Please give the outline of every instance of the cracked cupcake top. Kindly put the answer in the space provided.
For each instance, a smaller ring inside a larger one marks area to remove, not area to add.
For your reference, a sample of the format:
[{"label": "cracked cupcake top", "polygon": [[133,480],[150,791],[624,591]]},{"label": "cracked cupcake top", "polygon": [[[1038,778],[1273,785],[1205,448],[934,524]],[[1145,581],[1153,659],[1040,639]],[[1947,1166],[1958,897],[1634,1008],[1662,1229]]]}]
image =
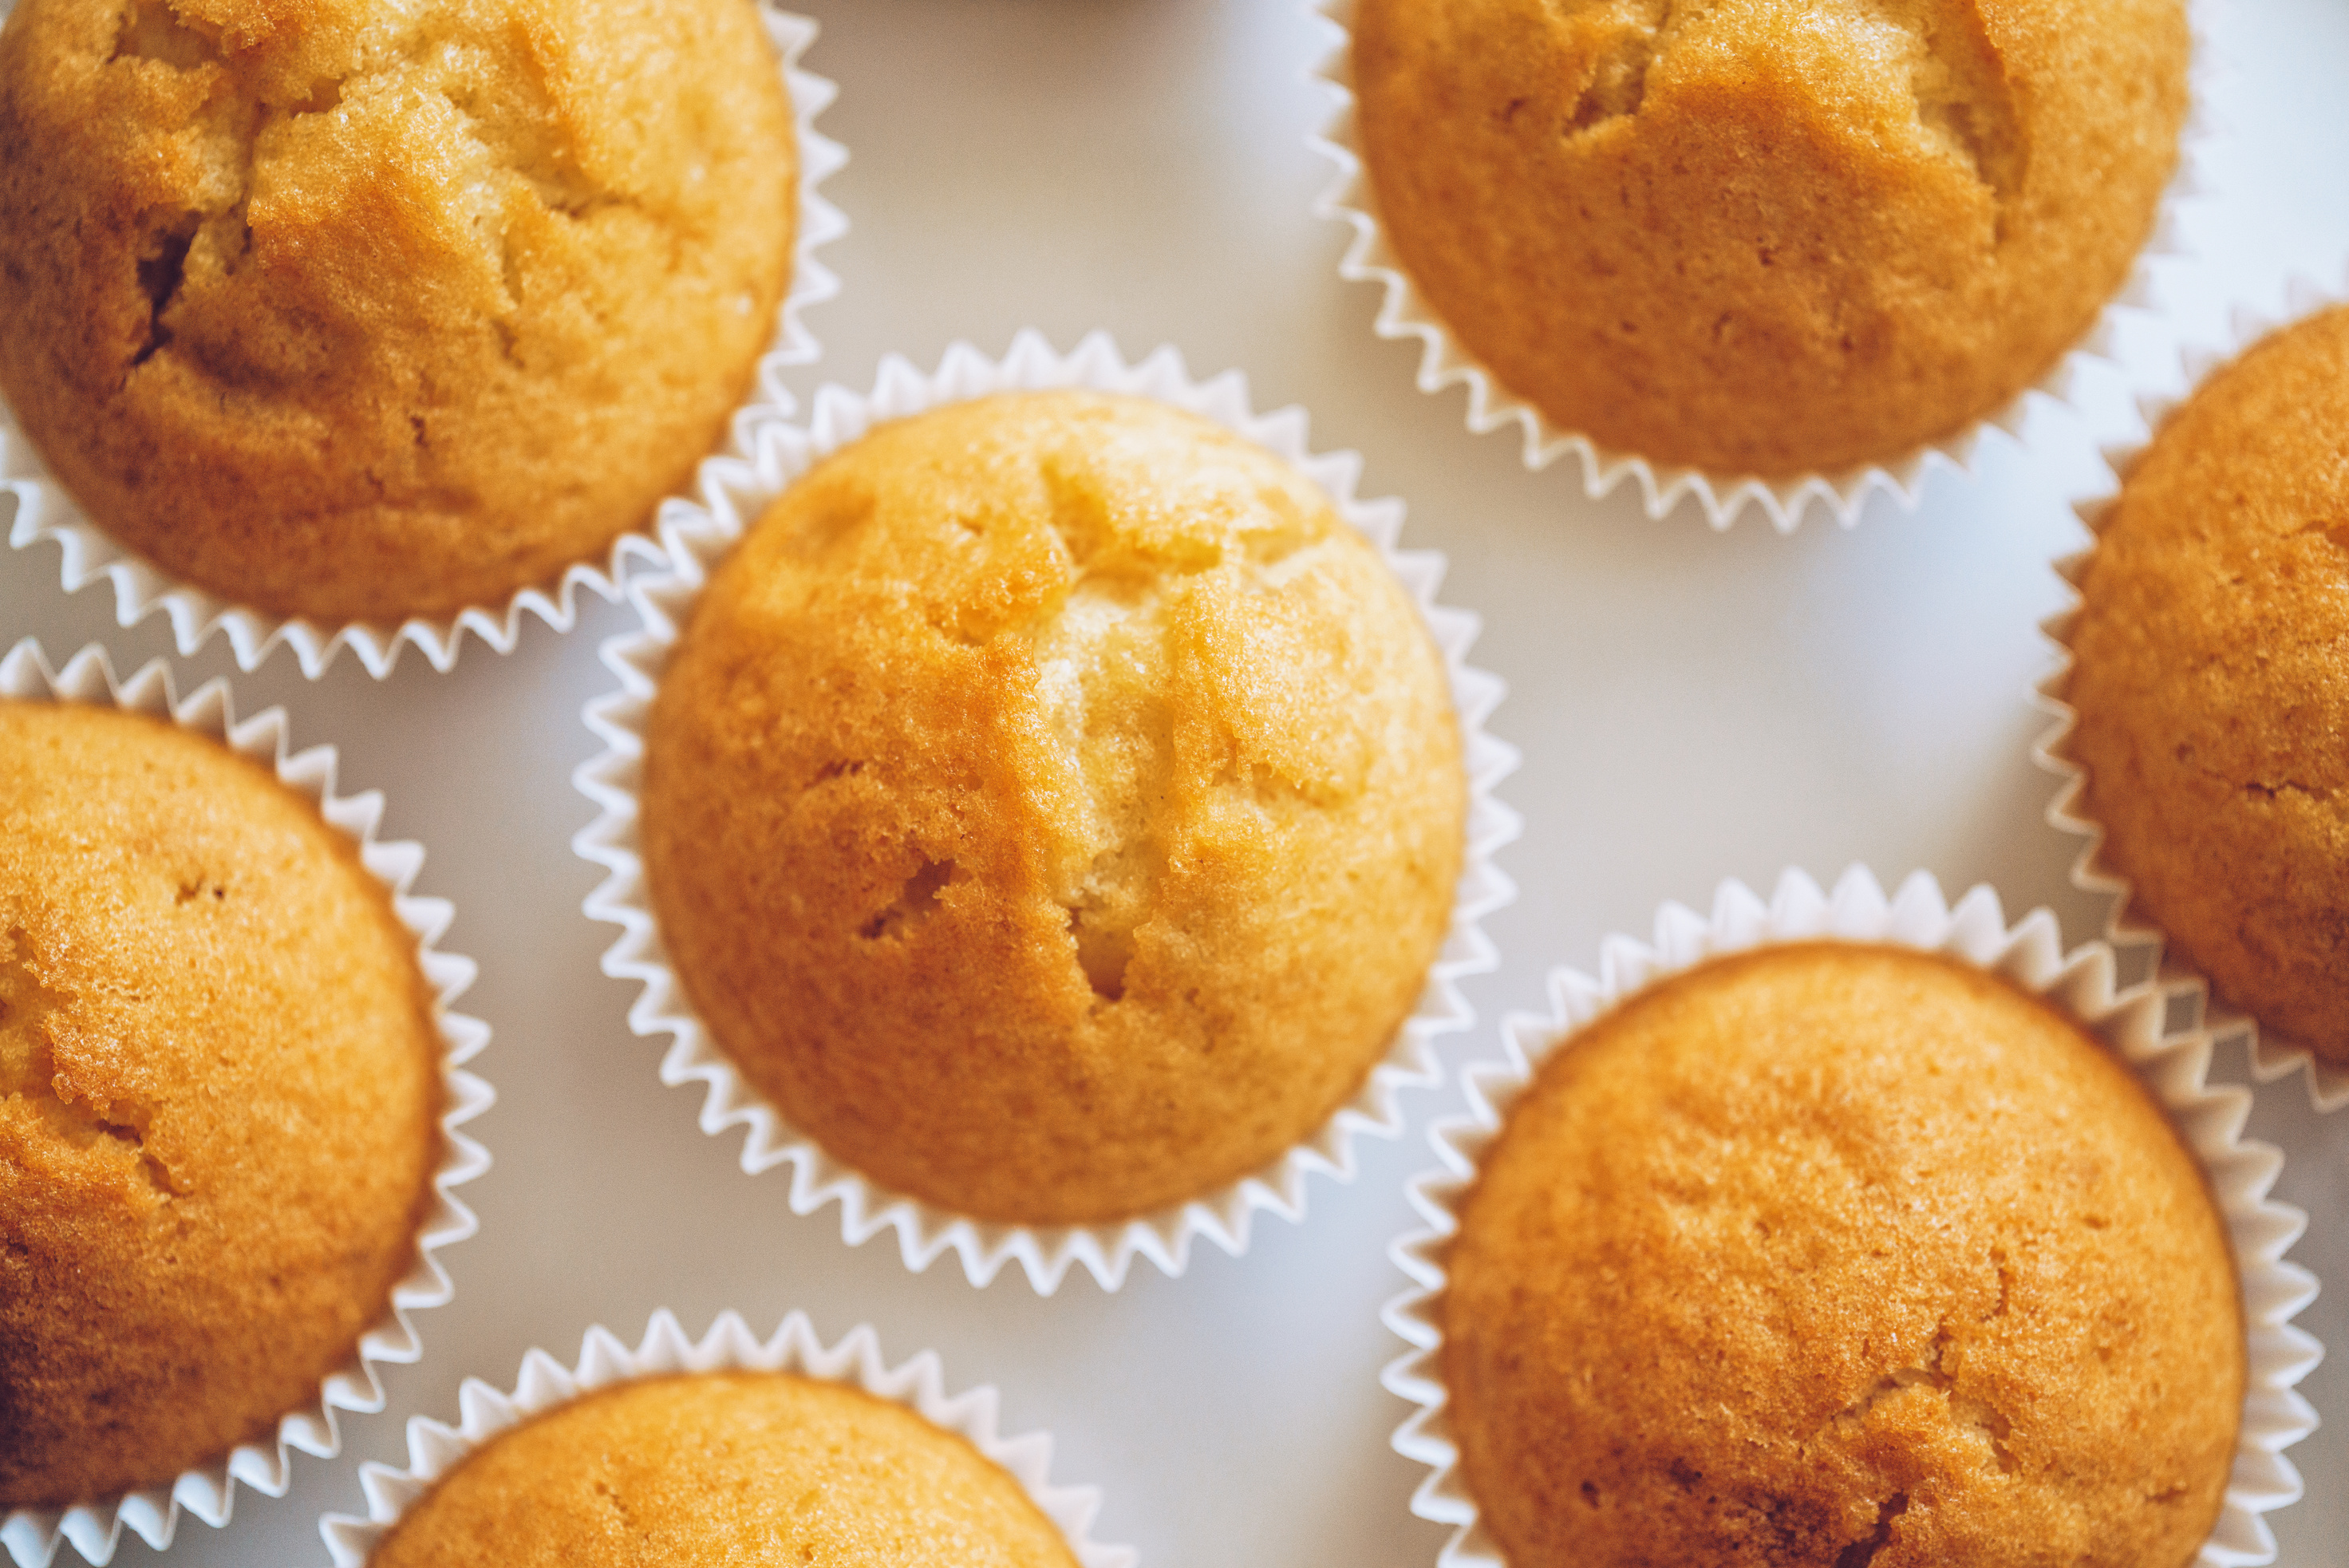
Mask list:
[{"label": "cracked cupcake top", "polygon": [[151,718],[70,705],[0,701],[0,1507],[59,1507],[154,1484],[273,1431],[281,1414],[316,1400],[322,1379],[344,1364],[409,1267],[437,1151],[439,1040],[409,934],[346,838],[272,775],[219,745]]},{"label": "cracked cupcake top", "polygon": [[687,481],[747,389],[787,285],[796,202],[792,119],[777,64],[749,0],[21,0],[0,39],[0,384],[45,460],[100,527],[173,576],[271,614],[383,623],[492,604],[596,555]]},{"label": "cracked cupcake top", "polygon": [[905,1564],[951,1563],[959,1568],[1076,1568],[1066,1541],[1011,1475],[965,1441],[903,1407],[851,1388],[790,1375],[736,1373],[647,1378],[591,1393],[498,1435],[450,1469],[372,1552],[369,1568],[635,1568],[641,1563],[809,1563],[823,1568],[899,1568]]},{"label": "cracked cupcake top", "polygon": [[1309,483],[1246,440],[1157,403],[1068,391],[990,397],[881,427],[800,478],[715,572],[664,675],[647,728],[641,828],[648,887],[670,961],[716,1038],[792,1124],[874,1179],[959,1213],[1038,1223],[1117,1220],[1216,1189],[1276,1159],[1353,1096],[1414,1004],[1449,921],[1463,849],[1465,790],[1444,666],[1402,586]]},{"label": "cracked cupcake top", "polygon": [[2241,1413],[2247,1358],[2232,1252],[2200,1168],[2134,1075],[2078,1025],[1992,974],[1914,950],[1804,943],[1715,961],[1638,993],[1555,1048],[1485,1153],[1444,1262],[1442,1369],[1464,1480],[1512,1568],[1775,1563],[1832,1568],[2059,1563],[2088,1568],[2184,1568],[2220,1513]]},{"label": "cracked cupcake top", "polygon": [[2064,696],[2079,715],[2068,751],[2087,771],[2085,813],[2105,827],[2104,857],[2130,880],[2141,909],[2223,992],[2272,1030],[2332,1062],[2349,1065],[2349,307],[2337,307],[2274,334],[2216,373],[2167,421],[2129,472],[2080,580],[2083,607],[2067,637],[2075,662]]},{"label": "cracked cupcake top", "polygon": [[2181,0],[1362,0],[1353,30],[1360,135],[1382,225],[1403,266],[1471,355],[1560,427],[1661,462],[1777,476],[1889,461],[1993,412],[2052,368],[2122,284],[2152,226],[2186,110],[2189,40]]}]

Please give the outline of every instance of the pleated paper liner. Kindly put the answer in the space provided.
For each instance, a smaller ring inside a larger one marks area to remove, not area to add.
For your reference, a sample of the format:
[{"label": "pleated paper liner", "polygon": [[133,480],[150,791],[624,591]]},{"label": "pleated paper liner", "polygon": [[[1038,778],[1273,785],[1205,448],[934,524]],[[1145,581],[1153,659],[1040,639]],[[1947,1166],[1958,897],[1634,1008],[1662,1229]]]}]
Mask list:
[{"label": "pleated paper liner", "polygon": [[[2106,857],[2104,826],[2087,814],[2085,767],[2072,757],[2069,745],[2078,715],[2065,699],[2073,667],[2069,639],[2081,609],[2077,586],[2095,551],[2093,546],[2054,564],[2069,590],[2067,607],[2041,628],[2057,652],[2058,665],[2035,687],[2034,704],[2054,721],[2033,747],[2033,760],[2062,781],[2045,815],[2052,826],[2085,840],[2070,872],[2075,887],[2112,899],[2106,940],[2125,950],[2148,950],[2163,985],[2183,999],[2202,1028],[2220,1040],[2243,1040],[2256,1078],[2267,1083],[2304,1070],[2308,1095],[2319,1112],[2335,1112],[2349,1105],[2349,1065],[2324,1062],[2292,1037],[2260,1024],[2249,1012],[2213,993],[2206,978],[2168,954],[2166,936],[2147,912],[2133,904],[2134,888]],[[2186,386],[2141,399],[2142,436],[2105,450],[2108,484],[2075,508],[2091,533],[2098,535],[2127,473],[2166,418],[2213,373],[2274,330],[2332,306],[2349,304],[2349,271],[2340,286],[2328,289],[2302,277],[2291,281],[2282,318],[2240,310],[2232,318],[2224,343],[2190,348],[2183,353]]]},{"label": "pleated paper liner", "polygon": [[1647,515],[1658,520],[1692,497],[1714,530],[1726,530],[1749,508],[1760,511],[1779,533],[1791,533],[1816,504],[1846,528],[1857,524],[1872,493],[1882,492],[1902,511],[1916,510],[1931,471],[1973,472],[1982,443],[1994,429],[2019,441],[2034,400],[2071,404],[2074,379],[2084,362],[2110,359],[2117,312],[2150,308],[2153,264],[2188,254],[2182,234],[2181,210],[2209,188],[2203,160],[2215,131],[2209,107],[2216,67],[2206,35],[2205,0],[2189,7],[2196,38],[2189,78],[2193,105],[2180,137],[2178,163],[2130,275],[2081,340],[2023,392],[1956,433],[1880,462],[1836,472],[1772,477],[1652,463],[1638,453],[1607,447],[1585,432],[1560,428],[1531,402],[1510,392],[1452,332],[1407,273],[1386,236],[1357,133],[1350,39],[1359,0],[1311,0],[1312,10],[1330,28],[1329,48],[1313,73],[1335,99],[1310,145],[1336,164],[1336,174],[1314,206],[1317,216],[1345,222],[1355,231],[1339,267],[1342,278],[1380,285],[1384,293],[1374,327],[1381,338],[1420,340],[1416,385],[1430,395],[1459,384],[1467,388],[1466,426],[1476,435],[1518,425],[1526,467],[1540,472],[1569,455],[1579,462],[1585,496],[1602,499],[1628,480],[1637,484]]},{"label": "pleated paper liner", "polygon": [[117,708],[169,721],[273,770],[282,784],[316,805],[325,821],[354,841],[364,867],[387,888],[396,918],[414,934],[420,972],[435,994],[433,1016],[443,1042],[440,1160],[431,1179],[432,1203],[417,1233],[417,1257],[407,1277],[393,1288],[388,1312],[361,1335],[348,1362],[326,1377],[313,1403],[282,1417],[270,1441],[242,1444],[163,1486],[88,1501],[64,1510],[16,1509],[0,1520],[0,1538],[17,1568],[47,1568],[67,1542],[91,1563],[109,1563],[126,1527],[158,1551],[169,1546],[183,1511],[216,1528],[228,1522],[238,1482],[271,1497],[283,1497],[290,1482],[292,1449],[330,1459],[339,1451],[338,1410],[371,1414],[385,1408],[379,1366],[412,1364],[421,1352],[410,1314],[451,1301],[454,1288],[436,1252],[475,1233],[476,1219],[451,1190],[488,1170],[490,1155],[459,1129],[493,1103],[492,1086],[463,1068],[489,1042],[487,1025],[450,1009],[477,974],[471,961],[436,948],[454,915],[450,902],[410,892],[424,859],[419,844],[376,838],[384,802],[378,791],[343,796],[336,789],[336,753],[330,744],[292,752],[285,711],[274,708],[240,722],[226,680],[214,679],[181,699],[160,658],[118,680],[102,648],[87,647],[57,670],[36,641],[26,639],[0,660],[0,697]]},{"label": "pleated paper liner", "polygon": [[[1035,332],[1021,332],[1000,361],[957,344],[932,373],[891,356],[869,395],[824,387],[804,427],[773,416],[748,433],[749,457],[711,466],[678,570],[630,585],[645,629],[607,641],[603,653],[621,689],[588,703],[585,721],[606,747],[575,776],[601,814],[574,842],[578,852],[610,873],[585,904],[589,916],[624,928],[602,963],[605,973],[643,986],[628,1019],[637,1035],[670,1038],[659,1072],[664,1084],[703,1085],[702,1131],[714,1135],[742,1128],[745,1171],[791,1167],[790,1207],[803,1215],[837,1201],[843,1237],[853,1245],[895,1229],[906,1266],[918,1272],[951,1250],[973,1283],[984,1285],[1016,1260],[1038,1293],[1050,1294],[1080,1262],[1108,1290],[1119,1287],[1136,1255],[1173,1276],[1185,1271],[1194,1239],[1204,1238],[1235,1256],[1246,1249],[1255,1210],[1300,1221],[1314,1173],[1350,1179],[1355,1135],[1400,1133],[1399,1092],[1441,1080],[1431,1043],[1474,1021],[1456,982],[1496,962],[1479,921],[1516,895],[1491,856],[1517,835],[1519,820],[1492,792],[1516,763],[1516,752],[1484,731],[1504,684],[1465,662],[1479,626],[1476,617],[1436,603],[1443,556],[1397,547],[1404,511],[1400,501],[1358,499],[1356,453],[1310,453],[1302,410],[1254,414],[1240,372],[1195,381],[1170,347],[1129,365],[1108,336],[1095,333],[1064,357]],[[972,1220],[880,1187],[830,1156],[751,1088],[693,1011],[670,967],[647,899],[637,846],[636,793],[643,726],[658,678],[709,566],[800,473],[880,421],[999,391],[1078,386],[1157,399],[1232,429],[1287,461],[1326,490],[1343,518],[1371,540],[1416,602],[1449,672],[1471,794],[1465,859],[1449,933],[1417,1006],[1356,1096],[1312,1137],[1251,1175],[1198,1198],[1122,1223],[1035,1228]]]},{"label": "pleated paper liner", "polygon": [[[117,623],[127,628],[160,613],[168,618],[179,654],[191,657],[217,635],[226,637],[239,668],[250,673],[281,647],[290,649],[305,678],[317,679],[347,648],[377,680],[388,676],[405,648],[412,646],[439,671],[452,669],[469,635],[502,655],[515,649],[526,615],[561,633],[575,625],[581,591],[615,602],[628,572],[666,563],[660,535],[667,518],[653,517],[617,537],[600,558],[574,562],[554,581],[522,587],[501,604],[477,605],[443,618],[412,618],[394,627],[357,622],[336,625],[281,617],[231,603],[172,577],[117,545],[57,483],[0,399],[0,492],[16,499],[6,542],[18,551],[44,542],[59,545],[61,586],[70,594],[105,580],[114,588]],[[818,35],[816,23],[759,0],[761,15],[781,63],[796,124],[800,184],[792,278],[771,345],[759,361],[748,403],[732,417],[730,450],[739,452],[747,415],[761,404],[792,405],[784,378],[793,369],[818,362],[821,348],[802,320],[806,308],[838,294],[838,280],[814,257],[817,249],[847,231],[845,217],[817,192],[821,182],[847,161],[846,150],[814,129],[815,117],[838,96],[834,83],[804,70],[799,60]]]},{"label": "pleated paper liner", "polygon": [[2283,1164],[2278,1149],[2240,1137],[2252,1100],[2248,1088],[2207,1084],[2213,1044],[2207,1030],[2172,1026],[2172,992],[2158,983],[2116,988],[2114,950],[2099,941],[2066,950],[2054,917],[2042,909],[2010,925],[1993,889],[1976,886],[1952,905],[1930,874],[1914,873],[1889,897],[1870,871],[1854,867],[1828,891],[1799,871],[1787,871],[1767,900],[1733,880],[1721,884],[1709,916],[1670,902],[1659,909],[1651,940],[1612,936],[1600,944],[1596,978],[1562,968],[1550,971],[1548,1015],[1512,1014],[1503,1027],[1504,1055],[1463,1069],[1468,1114],[1437,1121],[1430,1137],[1439,1165],[1413,1180],[1408,1196],[1427,1227],[1396,1241],[1390,1255],[1414,1283],[1384,1309],[1384,1322],[1413,1348],[1384,1368],[1384,1386],[1417,1407],[1393,1436],[1393,1448],[1431,1469],[1412,1501],[1414,1514],[1454,1528],[1439,1561],[1447,1568],[1506,1568],[1459,1474],[1441,1371],[1444,1257],[1482,1155],[1550,1051],[1619,1001],[1711,959],[1774,945],[1826,940],[1895,945],[1946,956],[1992,972],[2065,1012],[2107,1044],[2163,1106],[2202,1165],[2229,1230],[2240,1280],[2250,1365],[2243,1415],[2222,1515],[2196,1561],[2207,1568],[2249,1568],[2274,1561],[2275,1542],[2261,1516],[2301,1497],[2302,1480],[2283,1450],[2315,1428],[2316,1414],[2293,1388],[2322,1358],[2322,1346],[2290,1320],[2318,1293],[2315,1277],[2282,1257],[2307,1225],[2306,1215],[2267,1197]]},{"label": "pleated paper liner", "polygon": [[860,1325],[830,1348],[822,1345],[805,1314],[793,1311],[764,1342],[756,1338],[735,1312],[722,1313],[698,1341],[688,1339],[669,1310],[656,1312],[634,1351],[600,1325],[587,1331],[576,1362],[569,1368],[542,1349],[525,1355],[513,1387],[504,1393],[471,1377],[460,1386],[459,1423],[454,1427],[419,1417],[408,1423],[409,1464],[403,1469],[369,1462],[359,1470],[368,1509],[365,1518],[328,1513],[320,1524],[335,1568],[363,1568],[372,1552],[409,1507],[469,1454],[504,1430],[587,1393],[637,1377],[733,1371],[790,1374],[849,1386],[913,1410],[935,1426],[959,1435],[981,1454],[1012,1475],[1062,1534],[1082,1568],[1132,1568],[1137,1559],[1130,1549],[1094,1542],[1089,1533],[1102,1500],[1096,1489],[1057,1487],[1048,1480],[1052,1440],[1043,1432],[1006,1438],[999,1432],[999,1397],[991,1386],[948,1395],[939,1357],[930,1350],[891,1367],[872,1328]]}]

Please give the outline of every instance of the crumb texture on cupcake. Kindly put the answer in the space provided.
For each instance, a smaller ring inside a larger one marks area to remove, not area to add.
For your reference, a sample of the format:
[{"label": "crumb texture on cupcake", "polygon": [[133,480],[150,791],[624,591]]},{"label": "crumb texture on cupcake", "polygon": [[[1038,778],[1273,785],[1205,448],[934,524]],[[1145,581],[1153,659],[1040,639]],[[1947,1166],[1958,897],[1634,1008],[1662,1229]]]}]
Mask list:
[{"label": "crumb texture on cupcake", "polygon": [[2247,1379],[2244,1332],[2230,1241],[2199,1166],[2141,1084],[2079,1026],[1993,975],[1913,950],[1807,943],[1715,961],[1636,995],[1557,1048],[1511,1109],[1463,1204],[1441,1306],[1448,1418],[1467,1487],[1512,1568],[1601,1568],[1611,1564],[2183,1568],[2220,1516]]},{"label": "crumb texture on cupcake", "polygon": [[346,1363],[409,1266],[437,1149],[439,1042],[409,933],[344,836],[256,764],[155,719],[77,706],[0,701],[0,1507],[60,1507],[153,1484],[272,1432],[281,1414],[314,1403],[324,1377]]},{"label": "crumb texture on cupcake", "polygon": [[1353,33],[1358,127],[1382,225],[1402,265],[1470,354],[1561,428],[1662,462],[1775,476],[1889,461],[1992,413],[2044,375],[2121,286],[2152,226],[2187,109],[2189,36],[2181,0],[1362,0]]},{"label": "crumb texture on cupcake", "polygon": [[2085,813],[2106,828],[2105,858],[2131,881],[2137,905],[2224,994],[2275,1030],[2333,1063],[2349,1065],[2349,307],[2337,307],[2271,336],[2216,374],[2167,421],[2129,472],[2080,582],[2084,607],[2068,638],[2075,663],[2064,697],[2079,715],[2069,752],[2087,771]]},{"label": "crumb texture on cupcake", "polygon": [[750,0],[425,0],[393,7],[350,0],[20,0],[0,42],[0,380],[21,423],[65,485],[113,538],[180,579],[271,614],[383,623],[500,603],[601,552],[689,478],[748,387],[786,287],[797,202],[792,124],[777,63]]},{"label": "crumb texture on cupcake", "polygon": [[1310,483],[1246,440],[1171,408],[1133,399],[1061,392],[996,396],[882,426],[802,477],[716,571],[664,675],[647,726],[641,827],[648,888],[669,958],[717,1039],[792,1125],[877,1181],[963,1214],[1037,1223],[1107,1221],[1216,1189],[1277,1158],[1353,1096],[1414,1005],[1449,921],[1463,851],[1466,788],[1443,663],[1401,584]]},{"label": "crumb texture on cupcake", "polygon": [[787,1375],[738,1373],[652,1378],[591,1394],[499,1435],[464,1459],[404,1514],[370,1556],[370,1568],[626,1568],[649,1563],[775,1563],[822,1568],[1077,1568],[1066,1542],[1013,1477],[964,1441],[902,1407],[850,1388]]}]

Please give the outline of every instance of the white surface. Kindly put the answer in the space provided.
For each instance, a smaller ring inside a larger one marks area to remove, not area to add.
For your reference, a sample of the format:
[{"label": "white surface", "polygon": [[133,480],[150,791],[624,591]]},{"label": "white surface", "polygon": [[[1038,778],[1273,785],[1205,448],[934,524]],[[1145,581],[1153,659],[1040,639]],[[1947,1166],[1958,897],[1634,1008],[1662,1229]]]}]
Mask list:
[{"label": "white surface", "polygon": [[[1245,368],[1258,408],[1304,402],[1315,447],[1362,450],[1365,491],[1410,502],[1403,543],[1452,556],[1444,597],[1487,618],[1474,659],[1513,683],[1491,727],[1526,755],[1500,793],[1527,815],[1526,837],[1501,856],[1523,897],[1488,923],[1504,967],[1465,986],[1481,1021],[1446,1056],[1493,1052],[1503,1011],[1537,1006],[1550,964],[1590,965],[1604,932],[1643,929],[1660,899],[1703,900],[1724,875],[1765,885],[1788,863],[1826,877],[1862,858],[1889,879],[1923,866],[1953,889],[1989,879],[2013,911],[2046,902],[2082,937],[2103,913],[2065,882],[2074,844],[2041,821],[2054,782],[2031,764],[2029,686],[2049,659],[2034,624],[2060,602],[2049,560],[2082,540],[2064,502],[2093,475],[2095,442],[2127,424],[2127,379],[2099,373],[2085,388],[2095,419],[2043,408],[2021,446],[1994,440],[1972,479],[1935,474],[1914,517],[1875,503],[1857,529],[1708,531],[1692,508],[1651,524],[1629,494],[1587,504],[1573,472],[1525,473],[1511,437],[1466,435],[1458,400],[1413,389],[1413,347],[1372,337],[1375,290],[1336,279],[1344,231],[1309,215],[1328,168],[1302,140],[1322,108],[1302,78],[1319,41],[1297,0],[807,0],[825,26],[807,62],[843,88],[823,124],[853,155],[827,189],[853,226],[826,254],[844,293],[808,317],[827,354],[814,377],[865,387],[885,350],[929,363],[957,336],[999,353],[1028,324],[1069,347],[1088,327],[1112,327],[1131,354],[1173,339],[1197,373]],[[830,1215],[791,1216],[781,1182],[740,1172],[735,1143],[697,1131],[698,1094],[657,1086],[657,1049],[626,1031],[629,988],[595,971],[609,933],[578,912],[597,875],[567,844],[593,813],[567,776],[595,748],[577,712],[608,680],[594,648],[630,617],[592,605],[568,638],[533,624],[507,659],[471,649],[451,676],[409,660],[380,688],[351,663],[312,686],[284,659],[236,682],[242,711],[285,701],[296,743],[337,742],[345,787],[388,792],[383,832],[428,845],[419,891],[456,900],[449,944],[484,968],[465,1005],[498,1030],[477,1066],[502,1098],[472,1128],[497,1162],[467,1193],[483,1231],[445,1253],[459,1296],[423,1320],[424,1362],[391,1375],[389,1413],[349,1421],[342,1459],[301,1460],[286,1500],[243,1495],[225,1531],[187,1523],[172,1553],[182,1568],[324,1564],[318,1514],[359,1510],[358,1459],[402,1460],[408,1413],[453,1419],[463,1376],[505,1384],[531,1344],[568,1350],[598,1320],[626,1334],[665,1303],[695,1333],[729,1305],[762,1333],[800,1306],[827,1339],[869,1319],[895,1355],[937,1348],[957,1385],[1001,1384],[1006,1427],[1056,1434],[1055,1477],[1106,1490],[1100,1537],[1138,1545],[1149,1568],[1432,1568],[1444,1532],[1407,1512],[1420,1470],[1386,1447],[1405,1406],[1379,1388],[1377,1368],[1399,1350],[1376,1309],[1405,1284],[1383,1247],[1412,1223],[1402,1184],[1432,1160],[1420,1129],[1457,1105],[1457,1087],[1406,1098],[1413,1134],[1370,1147],[1359,1183],[1315,1189],[1306,1227],[1266,1224],[1244,1260],[1208,1251],[1178,1281],[1142,1271],[1114,1297],[1081,1278],[1041,1302],[1015,1276],[975,1291],[951,1265],[910,1277],[886,1243],[846,1249]],[[2271,304],[2292,268],[2339,275],[2349,249],[2349,7],[2337,0],[2239,0],[2215,28],[2237,67],[2218,105],[2233,133],[2211,156],[2216,198],[2191,220],[2204,261],[2166,272],[2184,326],[2215,325],[2233,300]],[[2289,1151],[2280,1193],[2315,1221],[2292,1255],[2333,1286],[2298,1321],[2335,1350],[2302,1387],[2331,1424],[2292,1451],[2311,1496],[2272,1517],[2288,1568],[2349,1568],[2349,1114],[2318,1119],[2294,1080],[2260,1088],[2251,1130]],[[57,658],[94,637],[132,662],[169,648],[160,625],[119,631],[102,592],[63,598],[47,551],[0,555],[0,635],[40,634]],[[2123,340],[2153,375],[2169,328],[2140,321]],[[229,670],[217,645],[182,674]]]}]

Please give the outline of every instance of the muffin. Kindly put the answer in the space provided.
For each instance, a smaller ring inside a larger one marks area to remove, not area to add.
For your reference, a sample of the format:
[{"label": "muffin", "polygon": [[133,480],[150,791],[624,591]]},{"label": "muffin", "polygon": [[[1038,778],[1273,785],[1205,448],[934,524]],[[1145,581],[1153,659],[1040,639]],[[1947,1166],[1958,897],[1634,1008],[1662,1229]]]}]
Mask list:
[{"label": "muffin", "polygon": [[281,616],[387,624],[498,603],[602,552],[688,480],[747,390],[786,288],[797,200],[792,122],[777,64],[750,0],[431,0],[391,9],[354,0],[21,0],[0,34],[0,388],[51,470],[97,524],[164,572],[220,597]]},{"label": "muffin", "polygon": [[792,1125],[874,1181],[962,1215],[1035,1225],[1120,1220],[1225,1187],[1308,1137],[1357,1091],[1413,1006],[1448,926],[1463,851],[1465,786],[1444,666],[1401,585],[1308,481],[1242,438],[1154,401],[1062,390],[985,397],[878,427],[800,477],[720,565],[689,608],[646,720],[638,827],[647,890],[667,960],[713,1038]]},{"label": "muffin", "polygon": [[71,704],[0,701],[0,1509],[55,1509],[154,1485],[274,1430],[281,1415],[316,1401],[323,1378],[346,1364],[411,1265],[438,1153],[439,1040],[410,936],[347,839],[264,769],[156,719]]},{"label": "muffin", "polygon": [[1560,1564],[2048,1564],[2183,1568],[2212,1530],[2228,1486],[2247,1376],[2244,1321],[2230,1241],[2198,1162],[2137,1080],[2079,1025],[1992,973],[1913,950],[1805,942],[1717,959],[1640,991],[1557,1046],[1513,1106],[1462,1199],[1440,1309],[1445,1408],[1465,1486],[1510,1568]]},{"label": "muffin", "polygon": [[502,1433],[467,1456],[404,1513],[367,1559],[371,1568],[633,1568],[636,1563],[805,1563],[823,1568],[886,1568],[947,1563],[976,1568],[1076,1568],[1066,1541],[1012,1477],[961,1439],[905,1408],[854,1389],[784,1374],[729,1373],[649,1378],[592,1393]]},{"label": "muffin", "polygon": [[2181,0],[2023,0],[1998,6],[1746,0],[1671,5],[1661,0],[1361,0],[1352,34],[1356,132],[1387,241],[1437,316],[1496,379],[1565,430],[1661,462],[1779,478],[1890,461],[1989,416],[2042,377],[2089,329],[2152,230],[2188,106],[2189,34]]},{"label": "muffin", "polygon": [[2067,750],[2087,774],[2080,811],[2105,828],[2104,859],[2129,881],[2144,912],[2230,999],[2330,1064],[2349,1067],[2349,307],[2336,307],[2274,334],[2208,379],[2132,465],[2078,580],[2083,607],[2067,637],[2075,662],[2062,697],[2078,714]]}]

